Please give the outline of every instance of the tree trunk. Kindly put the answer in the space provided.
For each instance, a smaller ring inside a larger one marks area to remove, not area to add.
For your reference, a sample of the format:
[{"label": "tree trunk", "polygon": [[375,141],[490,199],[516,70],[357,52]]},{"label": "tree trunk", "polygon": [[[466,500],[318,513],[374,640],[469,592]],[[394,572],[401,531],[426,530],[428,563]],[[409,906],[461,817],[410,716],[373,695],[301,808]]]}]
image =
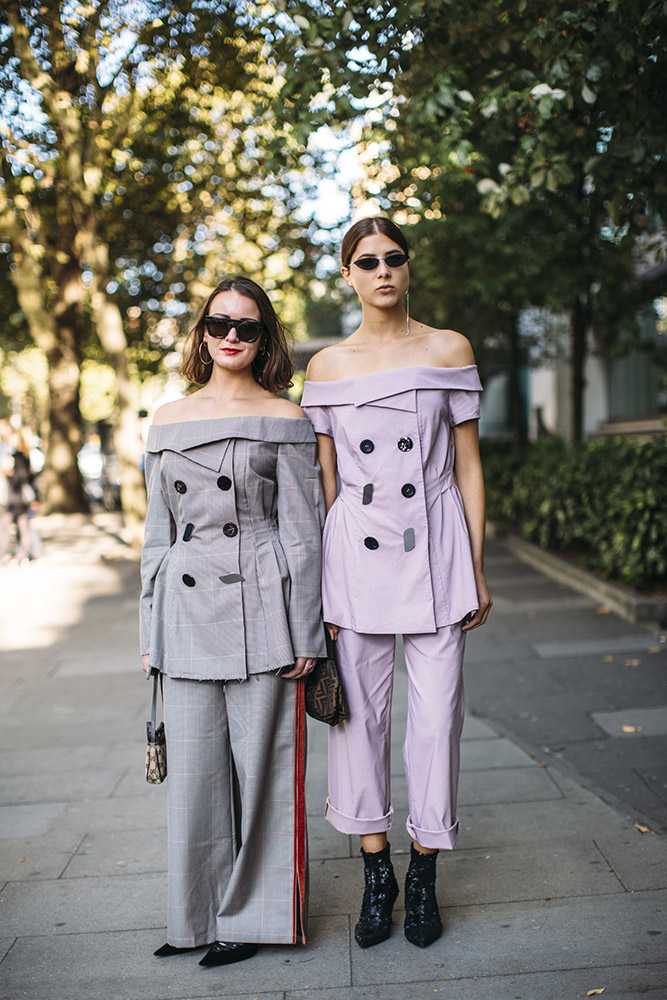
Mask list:
[{"label": "tree trunk", "polygon": [[588,296],[580,295],[575,299],[571,312],[571,406],[570,437],[571,443],[578,443],[582,441],[584,436],[584,393],[586,384],[585,375],[585,365],[587,354],[587,340],[589,327],[591,319],[591,312]]},{"label": "tree trunk", "polygon": [[143,449],[140,434],[137,403],[134,390],[128,372],[126,356],[127,344],[120,312],[116,304],[105,298],[102,303],[96,302],[95,314],[98,337],[115,371],[118,400],[118,409],[114,421],[114,440],[121,467],[121,500],[128,540],[132,544],[141,544],[146,513],[146,498],[143,475],[140,466]]},{"label": "tree trunk", "polygon": [[48,362],[48,378],[50,407],[48,436],[45,449],[45,465],[41,478],[42,506],[45,513],[81,513],[89,510],[77,461],[82,442],[79,400],[80,364],[80,326],[82,317],[78,307],[79,295],[73,285],[80,281],[78,270],[72,263],[62,270],[57,286],[57,298],[54,303],[47,303],[44,293],[46,282],[39,263],[30,246],[16,245],[13,256],[17,267],[12,273],[18,300],[35,343],[45,352]]}]

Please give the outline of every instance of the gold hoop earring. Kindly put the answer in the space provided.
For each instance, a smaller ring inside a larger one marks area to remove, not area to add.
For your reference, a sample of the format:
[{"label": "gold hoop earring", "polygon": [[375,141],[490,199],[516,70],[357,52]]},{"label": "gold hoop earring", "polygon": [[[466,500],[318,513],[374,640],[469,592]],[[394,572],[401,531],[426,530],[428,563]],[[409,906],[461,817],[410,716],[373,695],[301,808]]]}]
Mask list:
[{"label": "gold hoop earring", "polygon": [[[208,346],[203,338],[199,345],[198,351],[200,359],[203,364],[207,366],[213,363],[213,360],[208,349]],[[209,360],[207,361],[203,358],[202,353],[202,347],[206,346],[207,351],[209,354]]]}]

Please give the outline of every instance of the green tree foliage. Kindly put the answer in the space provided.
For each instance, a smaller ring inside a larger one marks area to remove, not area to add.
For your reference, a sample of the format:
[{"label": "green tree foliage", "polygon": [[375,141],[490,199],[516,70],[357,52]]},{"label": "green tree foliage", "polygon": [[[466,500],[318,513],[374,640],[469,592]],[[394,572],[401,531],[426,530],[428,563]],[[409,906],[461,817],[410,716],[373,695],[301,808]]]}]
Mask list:
[{"label": "green tree foliage", "polygon": [[628,321],[639,305],[665,289],[667,265],[655,257],[654,237],[666,203],[664,94],[667,90],[666,5],[660,0],[626,3],[619,0],[558,0],[554,2],[482,0],[463,5],[453,0],[413,0],[399,5],[379,0],[364,4],[289,2],[285,4],[305,44],[287,82],[304,131],[321,119],[346,121],[370,100],[378,108],[366,116],[365,140],[377,149],[374,189],[382,207],[414,228],[421,254],[433,261],[424,271],[443,274],[436,287],[450,318],[468,314],[482,334],[511,336],[513,319],[524,304],[549,304],[570,313],[574,438],[581,435],[583,375],[588,330],[593,326],[600,347]]},{"label": "green tree foliage", "polygon": [[0,132],[4,155],[0,185],[0,235],[6,249],[9,275],[30,334],[49,359],[51,428],[45,475],[49,508],[74,511],[84,505],[75,458],[80,446],[79,381],[83,355],[109,361],[115,370],[117,395],[116,445],[124,465],[124,512],[140,517],[143,494],[137,468],[136,404],[131,376],[133,366],[153,366],[173,344],[179,318],[224,270],[242,269],[261,277],[269,257],[280,254],[272,272],[278,282],[296,248],[306,255],[307,227],[291,218],[298,200],[291,171],[266,163],[266,147],[282,139],[286,164],[290,142],[270,105],[282,83],[267,34],[245,4],[204,0],[128,4],[113,0],[66,3],[53,0],[7,0],[0,15]]}]

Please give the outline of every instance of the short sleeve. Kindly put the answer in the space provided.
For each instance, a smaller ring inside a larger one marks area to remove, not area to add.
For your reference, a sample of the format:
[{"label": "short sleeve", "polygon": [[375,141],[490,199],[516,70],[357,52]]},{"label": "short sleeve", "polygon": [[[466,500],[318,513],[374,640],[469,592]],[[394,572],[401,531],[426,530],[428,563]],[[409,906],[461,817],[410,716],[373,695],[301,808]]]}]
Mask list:
[{"label": "short sleeve", "polygon": [[302,404],[302,407],[310,420],[314,430],[318,434],[324,434],[333,437],[333,429],[330,406]]},{"label": "short sleeve", "polygon": [[462,390],[457,389],[449,391],[449,421],[451,426],[455,426],[466,421],[480,418],[480,392],[476,391]]}]

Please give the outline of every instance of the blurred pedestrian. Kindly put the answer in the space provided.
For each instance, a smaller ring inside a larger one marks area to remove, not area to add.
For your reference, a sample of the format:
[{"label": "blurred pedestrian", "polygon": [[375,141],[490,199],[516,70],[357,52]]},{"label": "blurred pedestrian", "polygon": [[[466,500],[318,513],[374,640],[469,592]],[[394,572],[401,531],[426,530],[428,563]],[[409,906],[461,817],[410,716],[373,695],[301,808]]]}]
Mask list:
[{"label": "blurred pedestrian", "polygon": [[317,354],[310,363],[302,403],[317,433],[328,515],[323,540],[323,600],[325,621],[337,642],[340,669],[350,709],[349,720],[329,731],[329,793],[325,816],[341,833],[360,834],[366,887],[354,938],[362,948],[377,944],[389,937],[392,911],[398,892],[386,838],[393,819],[389,783],[390,717],[396,632],[403,635],[409,686],[404,755],[410,810],[406,828],[413,841],[405,888],[405,937],[424,948],[441,936],[441,921],[434,889],[437,851],[453,849],[459,828],[456,811],[460,738],[464,714],[462,672],[465,633],[485,623],[491,604],[483,570],[484,492],[478,444],[479,380],[470,343],[456,331],[435,329],[409,317],[410,257],[404,234],[389,219],[365,217],[350,228],[342,244],[342,276],[357,294],[362,306],[362,325],[346,340]]},{"label": "blurred pedestrian", "polygon": [[31,437],[27,429],[22,426],[11,433],[9,440],[9,457],[6,461],[7,497],[5,509],[2,515],[2,528],[0,532],[0,561],[4,558],[10,545],[10,529],[13,522],[16,526],[17,542],[13,561],[20,564],[30,557],[30,530],[28,522],[28,512],[37,499],[33,473],[30,465]]},{"label": "blurred pedestrian", "polygon": [[167,942],[154,953],[161,958],[210,945],[200,965],[223,965],[252,957],[260,943],[293,944],[306,938],[307,868],[304,793],[304,679],[325,649],[319,588],[323,508],[315,435],[301,408],[275,394],[290,385],[291,369],[283,329],[264,290],[248,279],[237,277],[224,280],[209,297],[191,333],[182,373],[203,388],[157,409],[147,442],[148,511],[142,564],[141,633],[143,670],[163,672],[168,770],[168,871],[169,893]]}]

